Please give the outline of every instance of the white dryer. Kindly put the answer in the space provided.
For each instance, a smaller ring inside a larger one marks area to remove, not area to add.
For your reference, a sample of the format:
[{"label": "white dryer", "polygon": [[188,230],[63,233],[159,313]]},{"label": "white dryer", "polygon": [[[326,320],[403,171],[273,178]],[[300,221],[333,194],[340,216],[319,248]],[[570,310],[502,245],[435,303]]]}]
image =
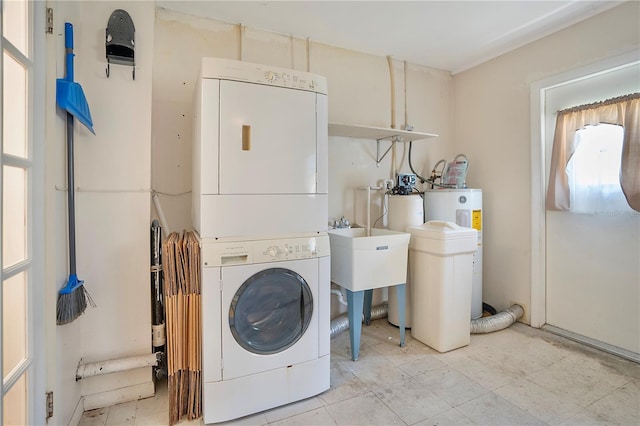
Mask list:
[{"label": "white dryer", "polygon": [[276,239],[251,239],[221,242],[204,239],[202,243],[203,365],[203,414],[205,423],[223,422],[313,396],[329,389],[330,367],[330,272],[329,241],[327,235],[308,234]]},{"label": "white dryer", "polygon": [[193,191],[193,223],[202,238],[233,238],[245,236],[265,236],[326,231],[328,206],[328,123],[326,78],[310,73],[218,58],[203,58],[194,98]]}]

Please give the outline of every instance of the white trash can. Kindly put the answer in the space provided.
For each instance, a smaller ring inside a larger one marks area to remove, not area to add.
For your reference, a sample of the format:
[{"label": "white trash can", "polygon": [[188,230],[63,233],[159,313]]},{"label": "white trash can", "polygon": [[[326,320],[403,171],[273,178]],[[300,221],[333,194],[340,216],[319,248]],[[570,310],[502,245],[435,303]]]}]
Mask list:
[{"label": "white trash can", "polygon": [[412,288],[411,308],[412,312],[412,336],[439,352],[445,352],[468,345],[470,341],[470,320],[469,316],[472,294],[473,262],[473,254],[477,249],[477,230],[463,227],[451,222],[439,221],[430,221],[422,225],[406,229],[411,235],[409,246],[409,271]]}]

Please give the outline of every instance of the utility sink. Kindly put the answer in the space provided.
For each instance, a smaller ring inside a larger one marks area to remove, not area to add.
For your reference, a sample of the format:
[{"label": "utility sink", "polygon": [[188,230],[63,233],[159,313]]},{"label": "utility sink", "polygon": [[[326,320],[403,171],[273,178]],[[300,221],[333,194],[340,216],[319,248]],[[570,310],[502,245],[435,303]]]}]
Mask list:
[{"label": "utility sink", "polygon": [[369,237],[366,228],[340,228],[328,231],[331,253],[331,281],[350,291],[354,292],[397,285],[406,283],[408,248],[410,233],[393,231],[384,229],[371,228]]}]

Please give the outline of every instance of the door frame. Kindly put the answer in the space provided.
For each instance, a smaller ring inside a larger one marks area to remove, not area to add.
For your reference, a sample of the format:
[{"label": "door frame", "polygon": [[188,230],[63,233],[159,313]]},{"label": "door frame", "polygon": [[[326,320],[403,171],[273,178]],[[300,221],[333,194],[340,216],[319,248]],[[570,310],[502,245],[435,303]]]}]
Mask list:
[{"label": "door frame", "polygon": [[545,161],[546,153],[545,126],[545,112],[546,94],[548,90],[602,73],[640,61],[640,51],[635,49],[626,53],[609,58],[532,83],[530,89],[530,141],[531,163],[531,318],[530,322],[532,327],[540,328],[546,324],[546,211],[545,207],[546,189]]},{"label": "door frame", "polygon": [[[28,13],[31,69],[27,83],[29,101],[28,117],[29,173],[27,190],[28,258],[29,263],[27,285],[27,321],[26,334],[27,356],[30,360],[23,374],[27,374],[27,389],[26,393],[27,403],[27,420],[32,424],[46,424],[46,400],[47,378],[46,366],[45,301],[46,286],[44,269],[45,261],[44,241],[45,229],[44,195],[45,163],[44,159],[45,147],[45,128],[46,56],[46,2],[30,2]],[[0,420],[4,414],[2,404],[0,400]],[[2,343],[0,340],[0,360],[1,358]],[[0,293],[0,304],[3,297]]]}]

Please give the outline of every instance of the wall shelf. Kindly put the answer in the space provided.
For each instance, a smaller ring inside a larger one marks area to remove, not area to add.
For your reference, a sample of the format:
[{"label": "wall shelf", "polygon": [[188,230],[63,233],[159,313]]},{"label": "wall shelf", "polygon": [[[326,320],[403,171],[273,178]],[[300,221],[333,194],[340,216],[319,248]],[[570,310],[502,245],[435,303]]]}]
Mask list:
[{"label": "wall shelf", "polygon": [[[437,137],[437,134],[425,133],[421,132],[358,125],[352,125],[336,123],[329,123],[328,132],[329,136],[350,137],[352,138],[377,140],[377,154],[376,163],[378,166],[396,142],[407,142],[420,140]],[[391,141],[391,146],[380,156],[380,141],[387,140]]]}]

